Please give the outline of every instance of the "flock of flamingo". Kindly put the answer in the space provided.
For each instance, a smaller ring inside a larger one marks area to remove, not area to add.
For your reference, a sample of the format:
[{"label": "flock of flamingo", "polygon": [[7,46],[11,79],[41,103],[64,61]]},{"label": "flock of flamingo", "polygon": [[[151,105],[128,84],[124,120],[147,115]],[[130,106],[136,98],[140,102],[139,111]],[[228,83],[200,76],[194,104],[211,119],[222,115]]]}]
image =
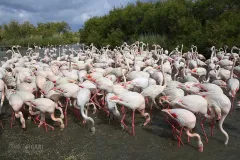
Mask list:
[{"label": "flock of flamingo", "polygon": [[[67,110],[73,110],[79,120],[84,124],[88,124],[91,132],[95,133],[95,124],[93,119],[87,115],[90,109],[94,115],[100,111],[106,112],[107,116],[117,118],[120,122],[122,128],[128,130],[128,128],[124,121],[128,110],[132,111],[132,129],[131,134],[135,136],[135,111],[138,111],[145,119],[143,126],[148,125],[151,120],[152,115],[152,111],[157,112],[160,110],[165,113],[165,120],[172,128],[172,133],[178,140],[178,147],[182,144],[182,134],[184,130],[188,137],[188,143],[191,136],[197,138],[199,151],[203,152],[203,144],[200,134],[192,132],[198,120],[207,144],[208,138],[204,128],[205,119],[209,120],[212,135],[215,123],[218,123],[220,130],[225,136],[225,145],[228,144],[229,137],[227,133],[223,128],[223,123],[228,114],[234,109],[234,99],[239,88],[240,66],[236,65],[239,59],[239,53],[240,49],[236,47],[232,47],[231,52],[227,53],[227,46],[217,49],[213,46],[211,49],[212,54],[210,59],[206,59],[203,55],[199,54],[196,46],[192,45],[189,51],[185,53],[182,52],[183,46],[178,46],[172,51],[165,50],[159,45],[153,45],[153,50],[149,50],[149,45],[138,41],[133,44],[129,45],[125,42],[119,47],[117,46],[113,49],[109,49],[109,45],[98,50],[93,44],[78,49],[74,49],[66,45],[57,47],[50,46],[45,48],[41,48],[36,45],[34,49],[29,47],[24,57],[18,50],[19,46],[13,46],[12,49],[7,51],[5,56],[1,62],[0,73],[0,85],[1,101],[0,114],[4,101],[5,97],[12,108],[11,125],[11,129],[16,117],[20,118],[21,126],[26,131],[25,118],[34,121],[39,127],[43,125],[47,132],[48,128],[54,129],[54,127],[45,122],[45,116],[50,115],[51,119],[60,125],[61,130],[68,125]],[[44,50],[44,57],[40,56],[39,50]],[[60,116],[56,116],[56,110],[60,112]]]}]

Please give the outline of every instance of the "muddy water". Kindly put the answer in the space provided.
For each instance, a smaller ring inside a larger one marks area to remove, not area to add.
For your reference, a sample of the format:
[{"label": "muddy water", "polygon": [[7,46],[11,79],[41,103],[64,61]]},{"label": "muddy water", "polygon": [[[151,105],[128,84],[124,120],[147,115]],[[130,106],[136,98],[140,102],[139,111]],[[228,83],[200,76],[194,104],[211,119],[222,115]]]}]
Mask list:
[{"label": "muddy water", "polygon": [[[0,159],[60,159],[73,160],[77,159],[82,160],[136,160],[160,160],[176,159],[197,160],[205,159],[210,160],[236,160],[240,155],[240,110],[234,111],[232,115],[227,117],[224,127],[230,136],[229,144],[226,147],[224,144],[225,138],[217,127],[215,128],[213,138],[209,138],[209,144],[204,143],[204,152],[202,153],[198,152],[196,139],[191,139],[190,144],[187,143],[186,134],[183,134],[183,139],[184,145],[179,148],[177,146],[177,140],[173,137],[170,126],[164,122],[163,116],[160,111],[155,111],[153,118],[152,123],[145,127],[140,126],[145,121],[138,113],[136,116],[136,121],[135,125],[136,129],[136,136],[133,137],[125,131],[120,128],[120,123],[117,121],[111,121],[109,125],[108,119],[104,113],[100,111],[95,115],[90,114],[94,119],[96,123],[96,133],[92,134],[88,131],[87,126],[84,127],[79,121],[74,113],[70,109],[68,118],[69,124],[64,130],[61,130],[56,126],[54,131],[45,132],[43,127],[38,128],[36,124],[29,120],[26,120],[27,128],[27,132],[22,130],[18,119],[17,118],[12,130],[10,128],[10,120],[11,110],[6,104],[7,110],[7,114],[2,115],[4,129],[0,129]],[[130,111],[127,118],[128,126],[131,124],[131,113]],[[211,132],[206,121],[206,129],[208,134]],[[202,134],[199,126],[194,130]],[[54,125],[50,119],[49,123]],[[34,145],[40,145],[38,146],[34,148]],[[203,136],[201,136],[204,142]]]},{"label": "muddy water", "polygon": [[[94,135],[89,132],[86,125],[85,128],[79,121],[74,113],[69,110],[68,119],[69,125],[63,130],[61,130],[56,126],[54,131],[45,132],[43,127],[38,128],[31,120],[26,120],[27,131],[22,130],[18,119],[16,119],[12,129],[10,129],[11,109],[6,101],[3,110],[4,114],[0,117],[3,121],[4,129],[0,129],[0,160],[12,160],[10,159],[24,160],[28,159],[35,160],[43,159],[72,160],[147,160],[180,160],[184,159],[189,160],[237,160],[240,156],[240,110],[235,110],[232,115],[227,117],[223,127],[228,133],[230,138],[229,143],[226,147],[224,144],[225,138],[216,125],[213,138],[209,137],[209,143],[204,143],[204,153],[199,153],[197,149],[197,143],[196,139],[191,139],[190,144],[187,143],[186,134],[183,134],[183,139],[184,145],[179,148],[177,146],[177,140],[173,137],[170,126],[164,122],[163,114],[159,111],[155,111],[153,116],[152,123],[144,127],[141,126],[144,121],[144,119],[137,113],[135,123],[136,135],[134,138],[124,130],[120,129],[120,123],[117,121],[109,123],[108,119],[101,110],[97,115],[88,114],[93,117],[96,123],[96,132]],[[201,134],[203,141],[204,139],[199,125],[197,125],[195,131]],[[127,118],[128,125],[130,128],[131,120],[131,111]],[[206,131],[209,136],[210,130],[208,123],[206,121]],[[54,125],[50,119],[49,124]]]}]

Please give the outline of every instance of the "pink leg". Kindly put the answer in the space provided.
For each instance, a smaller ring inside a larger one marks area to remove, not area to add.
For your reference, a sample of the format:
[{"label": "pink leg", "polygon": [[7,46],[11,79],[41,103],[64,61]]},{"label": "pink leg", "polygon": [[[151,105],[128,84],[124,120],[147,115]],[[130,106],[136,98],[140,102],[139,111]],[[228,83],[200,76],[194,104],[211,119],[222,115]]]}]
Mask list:
[{"label": "pink leg", "polygon": [[121,124],[123,124],[125,128],[128,128],[126,124],[125,125],[124,121],[126,114],[125,112],[121,120]]},{"label": "pink leg", "polygon": [[10,126],[12,130],[12,128],[13,124],[15,120],[15,115],[13,110],[12,111],[11,122]]},{"label": "pink leg", "polygon": [[68,122],[67,117],[67,110],[69,103],[70,99],[68,98],[66,98],[66,107],[64,113],[65,122],[65,126],[67,126]]},{"label": "pink leg", "polygon": [[146,103],[148,103],[148,98],[145,98]]},{"label": "pink leg", "polygon": [[232,103],[230,115],[232,115],[232,113],[234,109],[234,107],[235,97],[232,98]]},{"label": "pink leg", "polygon": [[[177,135],[178,134],[180,133],[178,129],[172,124],[170,124],[172,123],[168,121],[168,118],[166,118],[165,121],[171,126],[173,135],[177,137],[178,140],[180,140],[180,141],[183,146],[184,144],[181,139],[179,139],[179,136]],[[176,132],[178,133],[176,134],[175,132]]]},{"label": "pink leg", "polygon": [[205,137],[206,143],[208,143],[208,139],[204,128],[203,122],[200,123],[200,124]]},{"label": "pink leg", "polygon": [[135,117],[135,110],[133,110],[132,115],[132,136],[135,136],[135,124],[134,123],[135,119],[134,115]]},{"label": "pink leg", "polygon": [[178,139],[178,146],[179,148],[181,144],[181,140],[183,127],[182,126]]},{"label": "pink leg", "polygon": [[[99,107],[99,110],[101,107],[102,110],[106,112],[109,117],[109,112],[106,108],[105,110],[105,107],[100,106],[99,103],[95,103],[93,102],[95,105]],[[94,98],[95,100],[96,98],[97,97]],[[96,100],[96,101],[97,101],[98,100]]]},{"label": "pink leg", "polygon": [[123,105],[122,104],[121,111],[123,115],[125,113],[125,109]]},{"label": "pink leg", "polygon": [[3,130],[4,128],[2,122],[2,120],[0,120],[0,124],[2,128]]},{"label": "pink leg", "polygon": [[[39,120],[39,114],[36,118],[36,121],[40,122],[40,127],[43,123],[46,133],[48,131],[47,127],[50,127],[53,131],[54,129],[54,127],[46,123],[44,119],[44,121]],[[42,123],[42,124],[41,125],[41,123]]]},{"label": "pink leg", "polygon": [[153,102],[151,102],[150,109],[150,114],[149,112],[151,118],[152,116],[152,110]]},{"label": "pink leg", "polygon": [[105,92],[103,92],[102,102],[101,102],[104,107],[105,105]]},{"label": "pink leg", "polygon": [[214,119],[212,119],[212,121],[210,125],[211,125],[211,137],[213,137],[214,125]]}]

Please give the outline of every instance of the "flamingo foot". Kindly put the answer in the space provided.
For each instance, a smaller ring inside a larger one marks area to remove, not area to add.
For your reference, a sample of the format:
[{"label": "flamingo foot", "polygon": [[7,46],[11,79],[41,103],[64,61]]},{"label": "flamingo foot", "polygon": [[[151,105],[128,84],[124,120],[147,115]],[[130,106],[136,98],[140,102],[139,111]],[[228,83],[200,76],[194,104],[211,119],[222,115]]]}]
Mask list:
[{"label": "flamingo foot", "polygon": [[199,152],[203,152],[203,145],[202,143],[199,147]]}]

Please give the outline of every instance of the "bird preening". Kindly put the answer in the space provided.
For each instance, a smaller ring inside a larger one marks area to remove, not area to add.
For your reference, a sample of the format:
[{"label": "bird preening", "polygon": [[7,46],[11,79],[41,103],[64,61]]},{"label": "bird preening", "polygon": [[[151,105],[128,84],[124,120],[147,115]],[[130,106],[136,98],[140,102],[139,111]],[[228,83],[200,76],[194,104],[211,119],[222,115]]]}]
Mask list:
[{"label": "bird preening", "polygon": [[[198,53],[196,46],[192,45],[188,52],[183,53],[183,45],[177,47],[171,52],[156,44],[152,45],[153,50],[148,50],[152,47],[142,42],[138,41],[130,45],[125,42],[119,47],[112,48],[108,45],[99,49],[92,44],[90,46],[70,45],[39,47],[35,45],[34,50],[29,47],[25,53],[20,53],[18,49],[21,46],[14,46],[6,52],[6,56],[1,60],[0,75],[0,93],[1,100],[0,113],[4,115],[3,108],[11,107],[11,111],[10,128],[19,117],[21,124],[21,128],[27,132],[27,125],[26,121],[32,121],[40,127],[43,126],[47,132],[49,128],[53,131],[57,125],[61,130],[70,125],[68,122],[69,110],[73,111],[78,119],[83,125],[87,125],[91,133],[97,133],[98,127],[95,122],[93,115],[102,112],[109,118],[109,123],[113,120],[119,122],[121,128],[129,131],[131,135],[135,136],[135,123],[136,119],[142,120],[142,126],[146,126],[150,127],[154,116],[162,116],[164,121],[171,127],[173,136],[177,138],[179,147],[184,144],[182,138],[185,132],[190,144],[190,137],[196,137],[198,150],[202,153],[205,145],[210,141],[208,133],[212,138],[215,124],[218,124],[221,133],[225,136],[224,143],[226,146],[229,140],[229,136],[223,125],[227,116],[235,110],[235,100],[239,87],[240,66],[239,57],[240,49],[234,46],[228,54],[226,47],[217,49],[214,45],[211,49],[211,54],[210,59],[206,59],[203,55]],[[48,116],[57,124],[53,126],[45,120]],[[127,125],[129,114],[127,113],[131,113],[131,130]],[[210,133],[205,132],[206,122],[209,121]],[[197,124],[201,125],[201,130],[196,129]],[[0,124],[4,130],[4,125],[0,119]],[[140,114],[142,119],[139,118],[136,114]]]}]

